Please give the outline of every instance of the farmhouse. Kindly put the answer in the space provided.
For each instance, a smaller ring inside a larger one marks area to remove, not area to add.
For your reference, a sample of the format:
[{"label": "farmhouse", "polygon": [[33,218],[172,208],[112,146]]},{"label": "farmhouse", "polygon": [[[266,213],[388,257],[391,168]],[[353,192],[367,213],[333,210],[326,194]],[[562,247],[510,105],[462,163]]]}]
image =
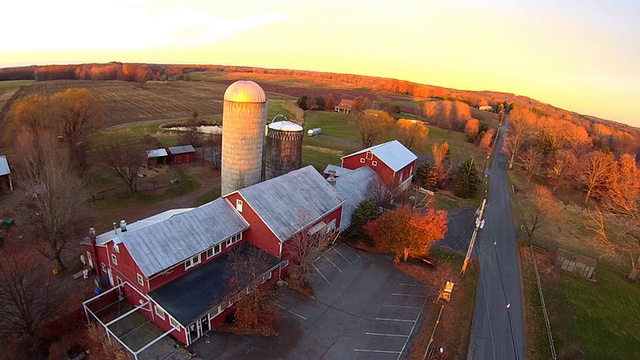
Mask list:
[{"label": "farmhouse", "polygon": [[261,275],[265,282],[278,280],[286,271],[291,257],[289,242],[293,237],[320,232],[336,239],[341,223],[343,198],[311,165],[232,193],[197,208],[174,209],[128,225],[123,221],[113,230],[97,236],[93,230],[83,244],[83,252],[87,264],[105,284],[110,284],[111,289],[85,302],[85,311],[103,324],[111,336],[117,337],[108,327],[122,317],[106,322],[95,314],[103,302],[125,300],[135,306],[133,310],[138,312],[179,341],[188,345],[222,322],[226,315],[233,310],[233,302],[225,300],[229,298],[228,280],[231,275],[228,269],[228,250],[238,249],[238,257],[253,251],[260,251],[268,260],[269,270]]},{"label": "farmhouse", "polygon": [[352,110],[354,101],[352,100],[345,99],[341,99],[339,103],[335,108],[335,112],[350,114]]},{"label": "farmhouse", "polygon": [[13,191],[13,187],[10,174],[10,170],[8,162],[6,156],[2,155],[4,156],[0,156],[0,179],[4,180],[5,179],[6,179],[7,185],[10,191]]},{"label": "farmhouse", "polygon": [[342,157],[342,168],[354,170],[362,167],[367,166],[374,170],[389,190],[404,190],[409,186],[413,177],[417,156],[404,146],[397,139],[389,142],[373,146]]},{"label": "farmhouse", "polygon": [[191,145],[185,145],[183,146],[178,146],[170,147],[166,148],[169,157],[169,161],[174,164],[187,163],[195,161],[195,148]]}]

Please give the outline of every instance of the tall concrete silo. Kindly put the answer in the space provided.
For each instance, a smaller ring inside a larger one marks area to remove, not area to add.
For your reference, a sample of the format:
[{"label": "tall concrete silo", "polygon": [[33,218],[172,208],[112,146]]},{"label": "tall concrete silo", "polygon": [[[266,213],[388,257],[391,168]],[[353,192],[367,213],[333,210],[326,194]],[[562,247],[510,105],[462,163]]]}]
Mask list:
[{"label": "tall concrete silo", "polygon": [[224,95],[222,141],[221,195],[226,195],[232,192],[257,183],[261,181],[264,137],[265,133],[267,109],[267,101],[265,93],[259,85],[251,81],[236,81],[228,87]]},{"label": "tall concrete silo", "polygon": [[274,122],[268,125],[265,145],[264,164],[264,176],[266,180],[285,174],[301,167],[302,161],[303,127],[290,121],[280,121]]}]

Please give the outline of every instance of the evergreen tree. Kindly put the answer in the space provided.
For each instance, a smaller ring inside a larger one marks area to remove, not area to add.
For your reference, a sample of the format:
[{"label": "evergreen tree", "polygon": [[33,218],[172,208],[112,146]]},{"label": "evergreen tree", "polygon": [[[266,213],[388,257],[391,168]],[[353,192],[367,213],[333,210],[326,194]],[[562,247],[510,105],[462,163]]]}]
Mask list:
[{"label": "evergreen tree", "polygon": [[421,187],[426,188],[435,188],[437,184],[438,178],[438,174],[436,166],[433,161],[426,161],[417,168],[416,173],[416,180]]},{"label": "evergreen tree", "polygon": [[378,203],[374,200],[370,199],[362,202],[359,205],[355,210],[352,215],[350,237],[361,237],[367,242],[371,242],[371,238],[363,231],[363,227],[371,221],[377,219],[381,214]]},{"label": "evergreen tree", "polygon": [[460,164],[454,178],[455,182],[455,192],[458,197],[467,198],[473,197],[476,193],[478,188],[481,183],[481,179],[478,173],[478,169],[472,158],[470,158]]}]

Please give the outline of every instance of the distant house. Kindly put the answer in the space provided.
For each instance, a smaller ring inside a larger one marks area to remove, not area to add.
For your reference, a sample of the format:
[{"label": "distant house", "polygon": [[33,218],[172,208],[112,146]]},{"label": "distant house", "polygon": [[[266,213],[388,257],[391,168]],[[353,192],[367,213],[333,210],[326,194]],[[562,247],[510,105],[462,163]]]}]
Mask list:
[{"label": "distant house", "polygon": [[376,145],[349,155],[342,157],[342,168],[354,170],[364,166],[368,166],[377,173],[380,178],[387,188],[393,190],[398,189],[402,190],[407,188],[410,184],[413,177],[417,156],[408,149],[397,140],[395,140],[382,144]]},{"label": "distant house", "polygon": [[559,248],[556,253],[556,265],[563,270],[570,272],[576,275],[591,279],[593,279],[597,261],[591,258],[574,253],[564,249]]},{"label": "distant house", "polygon": [[175,164],[186,163],[195,161],[195,148],[191,145],[186,145],[182,146],[178,146],[170,147],[166,148],[170,162]]},{"label": "distant house", "polygon": [[354,102],[353,100],[342,99],[339,103],[335,108],[335,112],[350,114],[352,110]]},{"label": "distant house", "polygon": [[6,179],[6,182],[8,187],[10,191],[13,191],[13,187],[11,179],[10,170],[8,162],[6,156],[2,155],[4,156],[0,156],[0,179]]},{"label": "distant house", "polygon": [[493,111],[493,108],[492,107],[487,105],[482,105],[484,106],[479,106],[479,110],[488,111]]}]

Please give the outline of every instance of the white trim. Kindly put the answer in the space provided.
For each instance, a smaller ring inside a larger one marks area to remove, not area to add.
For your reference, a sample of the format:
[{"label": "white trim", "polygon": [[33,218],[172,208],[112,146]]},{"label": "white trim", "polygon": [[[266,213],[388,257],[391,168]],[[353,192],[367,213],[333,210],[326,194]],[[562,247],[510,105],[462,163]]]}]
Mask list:
[{"label": "white trim", "polygon": [[365,163],[365,158],[360,158],[359,161],[360,159],[360,163]]},{"label": "white trim", "polygon": [[242,213],[243,209],[243,200],[239,199],[236,199],[236,203],[235,207],[238,212]]},{"label": "white trim", "polygon": [[139,285],[144,286],[144,278],[140,273],[136,273],[136,275],[137,281]]},{"label": "white trim", "polygon": [[369,151],[368,151],[365,156],[367,160],[372,160],[373,158],[373,152]]},{"label": "white trim", "polygon": [[174,328],[178,328],[178,332],[180,332],[180,330],[181,324],[170,315],[169,316],[169,321],[170,325],[174,327]]},{"label": "white trim", "polygon": [[[184,261],[185,269],[186,270],[188,270],[196,266],[201,263],[201,255],[200,253],[196,255],[189,258]],[[187,262],[190,262],[189,266],[188,264],[187,266]]]},{"label": "white trim", "polygon": [[[209,259],[210,259],[222,252],[222,243],[219,243],[215,245],[206,250],[206,258]],[[215,249],[217,246],[218,250],[216,251]],[[210,254],[211,251],[211,256]]]},{"label": "white trim", "polygon": [[372,166],[376,167],[378,164],[378,162],[374,160],[372,162]]},{"label": "white trim", "polygon": [[117,267],[118,263],[118,262],[116,254],[112,253],[111,254],[111,261],[112,265],[116,265]]},{"label": "white trim", "polygon": [[[160,319],[164,320],[166,319],[165,315],[166,313],[159,305],[155,304],[155,313]],[[161,313],[157,312],[160,311]]]}]

